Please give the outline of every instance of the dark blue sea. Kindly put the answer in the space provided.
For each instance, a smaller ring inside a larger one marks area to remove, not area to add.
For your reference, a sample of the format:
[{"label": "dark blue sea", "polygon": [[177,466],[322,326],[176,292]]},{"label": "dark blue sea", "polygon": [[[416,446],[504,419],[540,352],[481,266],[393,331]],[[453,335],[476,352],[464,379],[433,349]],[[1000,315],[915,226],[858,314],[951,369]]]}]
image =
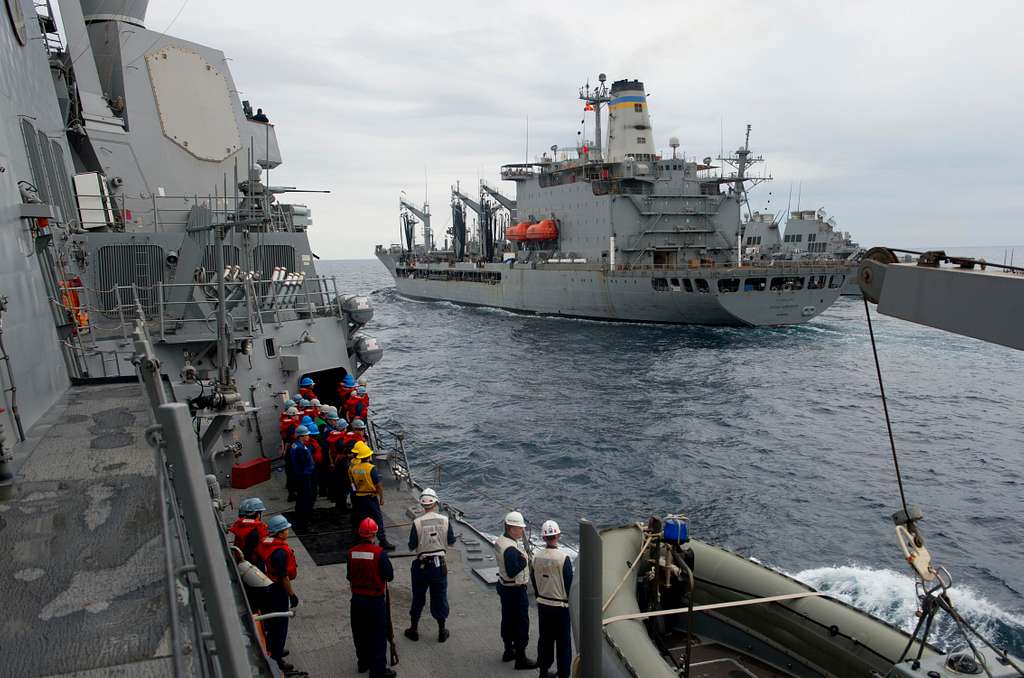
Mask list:
[{"label": "dark blue sea", "polygon": [[[385,268],[375,260],[320,262],[320,272],[337,276],[344,291],[369,295],[376,312],[367,331],[385,344],[385,358],[368,373],[375,416],[388,427],[404,431],[414,474],[462,509],[479,528],[497,533],[502,514],[516,507],[534,524],[553,517],[573,543],[580,517],[611,526],[681,511],[690,517],[692,535],[756,559],[908,629],[915,623],[914,583],[898,548],[890,516],[900,506],[861,300],[844,297],[815,321],[796,327],[751,329],[653,326],[522,316],[500,311],[412,301],[398,297]],[[954,575],[953,601],[972,624],[1017,655],[1024,654],[1024,358],[1016,351],[875,315],[872,309],[887,394],[909,501],[925,510],[921,526],[935,560]],[[951,628],[944,623],[937,640],[950,644]]]}]

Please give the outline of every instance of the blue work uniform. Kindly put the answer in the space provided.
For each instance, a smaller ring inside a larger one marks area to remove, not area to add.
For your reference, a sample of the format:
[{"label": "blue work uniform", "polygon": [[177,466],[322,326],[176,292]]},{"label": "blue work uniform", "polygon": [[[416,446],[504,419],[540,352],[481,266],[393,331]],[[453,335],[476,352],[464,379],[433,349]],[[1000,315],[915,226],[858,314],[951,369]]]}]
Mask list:
[{"label": "blue work uniform", "polygon": [[448,517],[435,511],[426,512],[415,519],[412,525],[408,542],[409,550],[418,554],[411,566],[412,602],[410,610],[411,625],[415,628],[424,608],[428,589],[430,596],[430,612],[432,617],[439,622],[443,622],[450,616],[447,594],[446,546],[454,545],[456,539],[453,527]]},{"label": "blue work uniform", "polygon": [[289,460],[291,464],[294,485],[298,495],[295,503],[296,529],[307,529],[315,501],[315,484],[314,480],[315,466],[312,447],[304,444],[298,439],[290,449]]}]

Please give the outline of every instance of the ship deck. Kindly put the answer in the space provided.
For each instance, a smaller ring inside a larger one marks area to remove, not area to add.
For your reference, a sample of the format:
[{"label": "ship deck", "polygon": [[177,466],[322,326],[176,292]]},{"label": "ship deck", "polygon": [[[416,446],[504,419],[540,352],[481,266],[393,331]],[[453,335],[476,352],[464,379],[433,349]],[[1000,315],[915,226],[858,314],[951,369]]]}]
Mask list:
[{"label": "ship deck", "polygon": [[[499,602],[493,586],[486,584],[473,572],[474,568],[493,567],[495,563],[490,547],[464,526],[454,523],[459,540],[449,551],[449,599],[451,611],[447,626],[452,634],[444,644],[436,643],[436,623],[429,615],[429,603],[419,623],[420,639],[417,643],[404,637],[411,597],[410,558],[394,558],[395,579],[391,586],[393,624],[400,663],[393,668],[404,678],[431,678],[442,675],[451,678],[478,678],[482,676],[524,675],[501,661],[502,646],[499,630]],[[312,676],[360,676],[357,672],[349,613],[350,592],[344,564],[317,566],[301,541],[293,535],[288,540],[296,553],[298,576],[294,585],[301,602],[290,624],[288,638],[289,662]],[[415,498],[385,471],[386,502],[383,508],[386,525],[404,525],[388,529],[388,539],[399,548],[392,555],[407,553],[409,513],[415,504]],[[224,489],[224,494],[236,507],[241,498],[258,495],[269,508],[265,518],[274,513],[292,510],[293,504],[286,502],[283,474],[275,473],[270,481],[245,490]],[[537,633],[535,606],[531,605],[531,650],[527,653],[534,658]]]},{"label": "ship deck", "polygon": [[154,454],[143,438],[149,415],[137,383],[73,386],[27,434],[27,440],[15,448],[16,485],[11,499],[0,504],[0,596],[4,602],[4,623],[0,625],[0,647],[5,648],[0,666],[0,676],[72,676],[79,678],[106,676],[164,676],[172,673],[165,561]]}]

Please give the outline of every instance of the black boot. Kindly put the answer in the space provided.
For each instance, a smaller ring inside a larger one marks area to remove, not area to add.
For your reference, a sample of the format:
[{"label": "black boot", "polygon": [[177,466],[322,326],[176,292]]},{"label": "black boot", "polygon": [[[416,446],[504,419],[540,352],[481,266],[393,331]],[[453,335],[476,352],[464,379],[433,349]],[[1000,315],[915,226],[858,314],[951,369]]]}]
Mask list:
[{"label": "black boot", "polygon": [[404,631],[404,635],[409,639],[415,641],[419,641],[418,626],[418,622],[412,621],[410,627]]},{"label": "black boot", "polygon": [[525,650],[520,650],[516,652],[515,659],[514,670],[528,670],[537,668],[536,662],[528,658],[525,653]]},{"label": "black boot", "polygon": [[286,672],[290,671],[294,669],[294,665],[291,664],[283,659],[277,659],[276,662],[278,666],[281,671]]},{"label": "black boot", "polygon": [[386,551],[392,551],[396,549],[396,546],[385,540],[381,540],[379,543],[380,547]]},{"label": "black boot", "polygon": [[506,646],[503,653],[502,658],[502,662],[507,662],[512,661],[516,657],[514,649],[510,646]]},{"label": "black boot", "polygon": [[438,621],[438,643],[444,643],[450,636],[450,632],[446,628],[445,621]]}]

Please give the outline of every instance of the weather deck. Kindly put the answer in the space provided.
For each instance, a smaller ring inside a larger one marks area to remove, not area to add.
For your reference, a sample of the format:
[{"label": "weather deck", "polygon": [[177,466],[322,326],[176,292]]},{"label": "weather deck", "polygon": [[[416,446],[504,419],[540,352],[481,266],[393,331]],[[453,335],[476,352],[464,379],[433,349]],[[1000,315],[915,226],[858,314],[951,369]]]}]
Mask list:
[{"label": "weather deck", "polygon": [[165,559],[157,491],[155,458],[143,435],[149,415],[137,384],[73,386],[28,434],[28,439],[15,449],[16,483],[13,498],[0,504],[0,594],[3,604],[4,624],[0,624],[1,676],[71,676],[83,678],[113,675],[146,677],[171,675]]},{"label": "weather deck", "polygon": [[[499,630],[499,603],[494,587],[486,584],[473,572],[473,568],[494,567],[492,549],[471,531],[455,523],[456,533],[462,537],[449,552],[449,599],[452,613],[447,624],[452,636],[442,645],[436,642],[436,625],[426,609],[420,623],[420,639],[417,643],[404,637],[411,597],[409,558],[394,558],[395,580],[391,586],[393,621],[400,664],[394,667],[399,676],[419,678],[477,678],[481,676],[524,675],[501,661],[502,646]],[[344,564],[317,566],[299,539],[292,536],[289,541],[296,553],[298,572],[294,587],[301,602],[290,625],[288,641],[289,661],[312,676],[360,676],[357,672],[349,614],[350,593]],[[276,473],[267,483],[245,490],[225,490],[225,497],[232,498],[235,507],[244,496],[261,496],[268,508],[268,514],[291,510],[293,505],[287,502],[282,474]],[[411,520],[407,512],[415,506],[415,498],[384,472],[387,488],[384,510],[386,525],[406,524]],[[399,547],[395,554],[407,552],[408,526],[388,529],[388,538]],[[536,643],[536,612],[531,605],[531,645]]]}]

